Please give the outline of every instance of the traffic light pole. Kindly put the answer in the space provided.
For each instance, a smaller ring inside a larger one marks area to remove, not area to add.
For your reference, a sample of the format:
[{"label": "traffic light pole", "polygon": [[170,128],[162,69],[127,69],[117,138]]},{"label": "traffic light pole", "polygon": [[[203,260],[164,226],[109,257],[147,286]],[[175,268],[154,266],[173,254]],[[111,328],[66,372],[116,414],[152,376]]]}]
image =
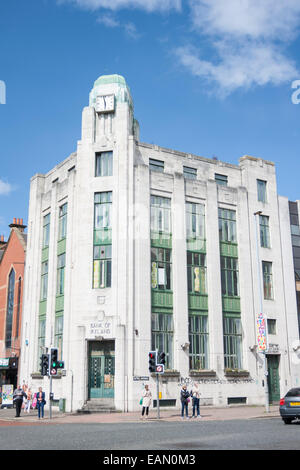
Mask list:
[{"label": "traffic light pole", "polygon": [[51,399],[52,393],[52,376],[50,373],[50,385],[49,402],[49,418],[52,419],[52,403]]},{"label": "traffic light pole", "polygon": [[160,374],[156,373],[156,377],[157,393],[157,419],[160,419],[160,413],[159,396],[159,375]]}]

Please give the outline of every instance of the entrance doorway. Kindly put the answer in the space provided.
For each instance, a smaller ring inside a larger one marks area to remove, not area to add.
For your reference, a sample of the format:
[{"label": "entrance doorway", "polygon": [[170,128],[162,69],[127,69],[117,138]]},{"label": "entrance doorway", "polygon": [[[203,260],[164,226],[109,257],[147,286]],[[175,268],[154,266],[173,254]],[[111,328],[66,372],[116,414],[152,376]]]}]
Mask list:
[{"label": "entrance doorway", "polygon": [[279,402],[280,400],[280,393],[279,370],[279,362],[280,356],[278,355],[267,355],[268,375],[268,383],[269,401],[270,403]]},{"label": "entrance doorway", "polygon": [[88,353],[88,393],[89,399],[98,398],[114,398],[114,389],[115,367],[115,346],[114,341],[107,341],[93,341],[89,342]]}]

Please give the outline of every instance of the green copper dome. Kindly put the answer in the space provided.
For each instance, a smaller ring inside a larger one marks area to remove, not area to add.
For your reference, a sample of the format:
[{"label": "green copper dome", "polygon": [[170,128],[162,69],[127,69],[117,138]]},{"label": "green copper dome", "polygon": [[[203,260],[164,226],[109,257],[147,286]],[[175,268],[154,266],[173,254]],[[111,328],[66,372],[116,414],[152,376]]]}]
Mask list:
[{"label": "green copper dome", "polygon": [[90,93],[89,98],[89,102],[90,106],[94,106],[96,102],[96,99],[99,94],[105,94],[107,91],[107,86],[109,90],[111,85],[116,98],[117,102],[128,102],[130,106],[133,110],[133,104],[131,95],[130,90],[128,86],[124,77],[120,75],[116,74],[111,75],[103,75],[98,78],[94,83],[93,88]]},{"label": "green copper dome", "polygon": [[94,87],[109,84],[116,84],[121,85],[126,87],[127,85],[125,80],[123,76],[115,74],[111,75],[104,75],[99,77],[94,83]]}]

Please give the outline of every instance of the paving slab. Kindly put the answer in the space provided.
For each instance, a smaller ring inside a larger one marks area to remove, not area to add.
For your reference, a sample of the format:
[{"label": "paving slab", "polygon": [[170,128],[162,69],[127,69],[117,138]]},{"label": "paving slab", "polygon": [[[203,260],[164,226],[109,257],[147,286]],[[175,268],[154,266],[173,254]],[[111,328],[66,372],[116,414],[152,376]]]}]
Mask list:
[{"label": "paving slab", "polygon": [[[181,421],[180,410],[160,410],[160,418],[158,421],[156,409],[151,409],[149,413],[149,417],[142,419],[140,412],[114,413],[90,413],[86,414],[78,413],[63,413],[52,409],[52,417],[50,420],[49,410],[45,408],[45,413],[44,418],[38,419],[37,410],[32,410],[28,413],[22,410],[19,418],[15,418],[15,409],[6,409],[0,409],[0,421],[2,425],[6,422],[13,422],[14,424],[37,423],[62,423],[66,424],[85,423],[124,423],[135,422],[168,422]],[[200,421],[248,419],[280,417],[279,409],[278,405],[268,407],[270,412],[266,412],[265,407],[255,406],[232,406],[224,408],[206,406],[200,407],[201,418],[192,418],[190,413],[190,421],[202,420]]]}]

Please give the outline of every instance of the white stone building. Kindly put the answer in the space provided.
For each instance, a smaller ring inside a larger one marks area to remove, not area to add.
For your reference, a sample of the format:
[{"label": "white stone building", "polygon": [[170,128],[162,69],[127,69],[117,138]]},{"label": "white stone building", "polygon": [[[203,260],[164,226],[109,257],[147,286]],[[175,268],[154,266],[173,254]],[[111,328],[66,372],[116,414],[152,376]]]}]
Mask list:
[{"label": "white stone building", "polygon": [[[139,142],[139,125],[134,118],[131,92],[122,76],[100,76],[91,91],[89,104],[82,113],[82,135],[75,152],[45,175],[36,174],[31,181],[29,210],[20,379],[28,382],[35,391],[40,386],[49,392],[49,378],[39,374],[40,355],[48,348],[58,346],[60,358],[66,363],[63,373],[53,380],[54,399],[64,398],[67,411],[79,410],[95,399],[110,400],[118,410],[138,410],[142,384],[149,383],[156,400],[155,378],[148,372],[148,352],[156,348],[165,352],[167,358],[165,375],[160,376],[161,406],[179,406],[180,385],[184,381],[189,385],[196,380],[202,385],[202,404],[221,406],[233,403],[265,404],[266,379],[263,358],[257,347],[256,318],[261,309],[260,294],[262,290],[262,308],[269,327],[267,358],[270,401],[276,401],[292,386],[299,385],[300,375],[299,361],[294,350],[299,338],[288,199],[277,195],[275,168],[274,163],[247,156],[242,157],[238,166]],[[255,234],[256,219],[259,224],[259,262]],[[150,377],[148,382],[137,379],[141,377]],[[261,291],[258,266],[261,272]]]}]

